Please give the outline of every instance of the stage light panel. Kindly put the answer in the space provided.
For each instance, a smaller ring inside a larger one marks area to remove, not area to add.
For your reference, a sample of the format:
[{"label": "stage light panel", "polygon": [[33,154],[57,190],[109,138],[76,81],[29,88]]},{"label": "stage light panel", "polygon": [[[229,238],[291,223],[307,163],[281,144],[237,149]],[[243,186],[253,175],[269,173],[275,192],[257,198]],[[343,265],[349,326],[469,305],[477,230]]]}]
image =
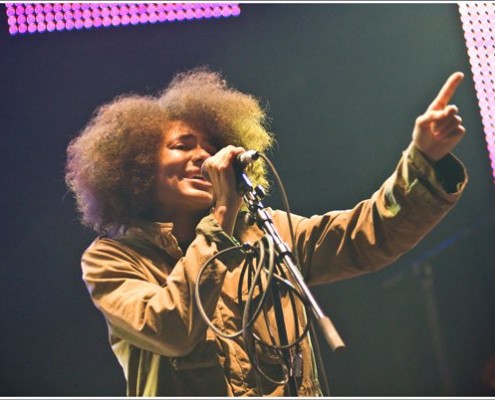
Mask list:
[{"label": "stage light panel", "polygon": [[76,30],[106,27],[115,27],[129,25],[148,24],[216,18],[226,18],[239,16],[241,11],[238,3],[5,3],[10,35],[14,36],[29,33],[38,33],[71,30]]},{"label": "stage light panel", "polygon": [[494,181],[495,183],[495,3],[491,2],[460,2],[459,8],[465,39],[479,106],[491,164]]}]

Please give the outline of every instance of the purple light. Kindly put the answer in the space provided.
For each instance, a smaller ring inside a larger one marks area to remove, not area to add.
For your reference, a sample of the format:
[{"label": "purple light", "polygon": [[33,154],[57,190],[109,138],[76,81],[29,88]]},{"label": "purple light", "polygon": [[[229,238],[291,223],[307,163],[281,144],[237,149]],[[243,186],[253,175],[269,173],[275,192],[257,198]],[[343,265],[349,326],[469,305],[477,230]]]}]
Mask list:
[{"label": "purple light", "polygon": [[13,36],[26,33],[47,32],[79,29],[86,29],[112,26],[145,24],[149,23],[199,20],[213,18],[226,18],[240,16],[240,8],[238,3],[104,3],[89,3],[85,2],[79,3],[15,3],[9,2],[5,3],[8,20],[9,32]]},{"label": "purple light", "polygon": [[204,11],[204,16],[207,20],[208,19],[212,17],[212,10],[209,8],[205,8]]},{"label": "purple light", "polygon": [[131,15],[130,21],[132,25],[137,25],[139,22],[139,18],[137,14],[133,14],[135,15]]},{"label": "purple light", "polygon": [[[95,9],[91,11],[90,14],[92,18],[100,18],[98,17],[102,16],[101,10],[97,9]],[[84,12],[83,15],[85,15]]]},{"label": "purple light", "polygon": [[152,15],[151,13],[149,17],[149,21],[152,25],[153,24],[155,23],[158,22],[158,17],[156,13],[152,13]]},{"label": "purple light", "polygon": [[185,15],[183,11],[182,10],[178,10],[176,14],[177,20],[181,21],[185,19]]},{"label": "purple light", "polygon": [[128,15],[124,15],[123,17],[122,15],[121,21],[124,26],[129,24],[130,23],[130,19]]},{"label": "purple light", "polygon": [[494,183],[495,181],[495,112],[495,87],[494,83],[495,73],[495,30],[491,27],[495,26],[495,3],[462,2],[458,4],[470,62],[483,125],[493,173]]},{"label": "purple light", "polygon": [[169,11],[167,14],[167,21],[168,21],[172,22],[176,20],[177,16],[176,18],[176,13],[173,11]]},{"label": "purple light", "polygon": [[79,19],[74,22],[74,27],[78,30],[82,29],[84,26],[83,20]]},{"label": "purple light", "polygon": [[94,18],[93,22],[93,26],[96,28],[101,27],[103,22],[101,18],[97,17],[95,18]]}]

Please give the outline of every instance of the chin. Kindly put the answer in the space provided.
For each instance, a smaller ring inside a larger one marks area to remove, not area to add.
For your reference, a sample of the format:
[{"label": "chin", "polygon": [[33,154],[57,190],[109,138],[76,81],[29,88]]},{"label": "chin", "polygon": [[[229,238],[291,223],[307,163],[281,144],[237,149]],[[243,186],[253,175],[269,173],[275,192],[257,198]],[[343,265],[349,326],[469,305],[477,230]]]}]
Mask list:
[{"label": "chin", "polygon": [[209,210],[213,205],[214,204],[212,195],[210,194],[206,194],[208,195],[196,196],[192,197],[188,199],[185,199],[184,202],[190,203],[193,207],[194,209],[199,211],[202,210]]}]

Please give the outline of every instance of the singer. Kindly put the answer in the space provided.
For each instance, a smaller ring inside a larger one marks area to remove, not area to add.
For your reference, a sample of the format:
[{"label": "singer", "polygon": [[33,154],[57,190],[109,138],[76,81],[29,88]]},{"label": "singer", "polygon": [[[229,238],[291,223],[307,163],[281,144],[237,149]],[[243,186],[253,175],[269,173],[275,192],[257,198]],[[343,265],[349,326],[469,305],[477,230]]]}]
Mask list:
[{"label": "singer", "polygon": [[[177,75],[159,96],[122,96],[101,107],[85,128],[68,146],[66,181],[75,196],[82,221],[99,235],[82,256],[83,278],[92,300],[107,322],[111,347],[124,371],[128,396],[285,396],[284,387],[261,378],[262,394],[257,386],[255,374],[247,356],[242,336],[230,339],[220,337],[206,325],[198,310],[194,295],[197,275],[204,263],[214,255],[238,243],[255,242],[263,235],[256,226],[246,225],[243,201],[237,192],[233,162],[248,149],[266,153],[274,140],[266,125],[266,114],[256,99],[229,86],[218,73],[205,68],[197,68]],[[352,208],[308,217],[292,215],[301,272],[308,285],[327,283],[375,271],[391,263],[418,243],[456,204],[467,182],[466,169],[451,152],[466,133],[457,108],[449,103],[464,75],[458,72],[449,77],[427,110],[415,122],[410,145],[404,150],[395,170],[375,193]],[[218,328],[226,332],[239,331],[241,317],[237,294],[242,253],[221,255],[206,272],[199,283],[206,312]],[[306,337],[300,344],[302,365],[298,382],[299,396],[322,396],[311,343]],[[278,355],[256,348],[262,367],[272,375],[280,374]],[[266,165],[258,160],[247,167],[246,172],[253,183],[267,187]],[[269,209],[275,225],[286,243],[291,243],[285,212]],[[254,326],[259,336],[266,335],[262,321]],[[293,336],[295,327],[289,323],[287,335]]]}]

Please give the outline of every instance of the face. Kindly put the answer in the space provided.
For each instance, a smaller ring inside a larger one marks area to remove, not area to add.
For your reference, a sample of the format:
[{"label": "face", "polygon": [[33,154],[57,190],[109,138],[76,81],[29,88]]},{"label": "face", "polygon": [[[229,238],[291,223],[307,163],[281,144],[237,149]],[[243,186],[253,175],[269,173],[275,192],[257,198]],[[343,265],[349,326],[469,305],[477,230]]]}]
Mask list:
[{"label": "face", "polygon": [[216,153],[217,149],[203,132],[182,121],[173,121],[169,126],[164,135],[164,141],[159,155],[157,177],[157,214],[163,218],[169,219],[175,215],[187,213],[194,215],[209,210],[213,203],[212,190],[212,185],[201,176],[201,166],[205,159]]}]

